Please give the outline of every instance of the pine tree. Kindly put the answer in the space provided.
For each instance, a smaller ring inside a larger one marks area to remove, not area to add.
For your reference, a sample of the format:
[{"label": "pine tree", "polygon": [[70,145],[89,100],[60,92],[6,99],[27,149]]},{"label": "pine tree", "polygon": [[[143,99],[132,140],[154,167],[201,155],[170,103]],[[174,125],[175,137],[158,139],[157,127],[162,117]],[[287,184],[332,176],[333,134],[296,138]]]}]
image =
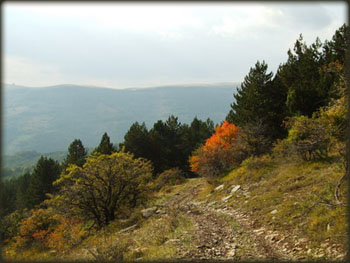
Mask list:
[{"label": "pine tree", "polygon": [[308,47],[304,41],[301,34],[299,38],[295,43],[293,53],[290,49],[288,52],[288,58],[287,62],[280,66],[279,76],[283,84],[288,91],[287,95],[286,104],[289,116],[300,115],[305,115],[311,117],[314,112],[321,107],[326,105],[329,101],[329,97],[330,85],[322,85],[320,70],[324,63],[324,59],[321,50],[322,45],[318,37],[314,43]]},{"label": "pine tree", "polygon": [[265,117],[266,110],[265,109],[267,105],[267,99],[264,95],[265,90],[271,88],[271,80],[273,75],[272,72],[268,73],[267,72],[268,65],[264,61],[261,63],[258,61],[255,65],[255,67],[250,69],[248,75],[244,78],[244,82],[242,83],[240,88],[237,89],[237,93],[233,95],[235,100],[231,105],[231,110],[228,115],[226,119],[230,122],[236,125],[241,126],[246,123],[253,122]]},{"label": "pine tree", "polygon": [[41,156],[36,165],[33,172],[28,189],[28,206],[33,207],[38,204],[39,204],[46,199],[46,193],[53,193],[55,188],[52,183],[59,178],[60,170],[60,166],[58,162],[50,158],[49,159],[45,157]]},{"label": "pine tree", "polygon": [[102,137],[99,145],[94,151],[94,152],[99,152],[97,153],[109,155],[115,152],[115,149],[113,145],[110,141],[110,138],[107,133],[104,133]]},{"label": "pine tree", "polygon": [[134,122],[136,123],[133,123],[124,137],[124,143],[119,146],[125,146],[125,151],[133,153],[135,157],[142,157],[148,159],[150,159],[150,145],[149,132],[144,122],[140,125],[138,122]]},{"label": "pine tree", "polygon": [[20,176],[17,180],[16,202],[16,209],[20,209],[19,210],[26,208],[31,208],[29,192],[28,191],[28,187],[30,184],[32,176],[30,173],[25,173],[24,175]]},{"label": "pine tree", "polygon": [[235,100],[231,105],[231,110],[225,119],[243,128],[247,126],[251,127],[255,126],[257,127],[262,125],[267,127],[265,137],[269,137],[272,140],[285,136],[286,132],[282,125],[284,119],[286,115],[286,107],[285,105],[287,90],[282,84],[278,73],[273,79],[273,72],[268,73],[267,70],[268,66],[263,60],[262,64],[258,61],[245,78],[241,86],[234,95]]},{"label": "pine tree", "polygon": [[345,54],[346,52],[349,48],[350,39],[349,38],[350,31],[350,27],[345,24],[343,24],[335,33],[333,36],[331,41],[325,41],[323,48],[323,52],[325,56],[327,63],[333,62],[337,61],[343,65],[344,65],[345,61]]},{"label": "pine tree", "polygon": [[68,149],[68,153],[66,158],[64,162],[64,166],[66,169],[69,165],[70,164],[74,164],[81,167],[84,165],[87,153],[87,152],[80,139],[75,139],[70,145]]}]

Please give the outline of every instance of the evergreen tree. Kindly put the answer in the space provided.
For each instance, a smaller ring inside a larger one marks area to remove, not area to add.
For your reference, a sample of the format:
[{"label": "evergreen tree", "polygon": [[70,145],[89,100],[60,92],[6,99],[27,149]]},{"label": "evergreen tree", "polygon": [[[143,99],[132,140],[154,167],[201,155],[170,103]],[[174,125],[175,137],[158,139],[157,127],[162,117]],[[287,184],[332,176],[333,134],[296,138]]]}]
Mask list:
[{"label": "evergreen tree", "polygon": [[28,185],[29,187],[31,181],[31,177],[32,177],[30,173],[25,173],[24,175],[20,176],[17,180],[16,202],[16,209],[20,209],[19,210],[26,208],[31,208],[29,192],[28,191]]},{"label": "evergreen tree", "polygon": [[32,179],[31,177],[30,183],[28,187],[28,206],[33,207],[38,204],[39,204],[46,199],[46,193],[54,193],[54,188],[52,184],[54,181],[58,179],[60,172],[60,166],[58,162],[50,158],[49,159],[45,157],[41,156],[36,165],[32,174]]},{"label": "evergreen tree", "polygon": [[183,133],[185,132],[187,125],[183,125],[178,121],[178,117],[171,115],[167,120],[165,124],[166,131],[164,139],[166,143],[165,146],[166,162],[166,166],[165,170],[176,167],[183,169],[186,163],[187,159],[183,151],[182,146]]},{"label": "evergreen tree", "polygon": [[214,125],[213,121],[208,118],[206,121],[199,120],[196,116],[191,123],[190,127],[189,128],[190,135],[189,144],[191,147],[190,153],[195,149],[199,147],[201,144],[205,143],[205,140],[209,138],[214,132]]},{"label": "evergreen tree", "polygon": [[[183,154],[187,161],[192,152],[206,142],[206,138],[207,140],[214,132],[214,123],[209,118],[205,121],[199,120],[196,116],[188,127],[188,125],[183,125],[182,130],[182,142],[181,150]],[[186,160],[184,171],[189,171],[190,169],[189,164]]]},{"label": "evergreen tree", "polygon": [[151,144],[150,151],[150,157],[152,162],[154,166],[154,173],[157,174],[169,169],[169,153],[172,151],[171,146],[168,140],[169,138],[168,133],[168,128],[166,124],[162,120],[158,120],[153,126],[153,127],[150,131],[150,140]]},{"label": "evergreen tree", "polygon": [[64,166],[66,169],[69,165],[70,164],[74,164],[81,167],[84,165],[87,154],[87,152],[80,139],[75,139],[70,145],[68,149],[68,153],[66,159],[65,157]]},{"label": "evergreen tree", "polygon": [[115,152],[116,151],[113,145],[110,141],[110,138],[107,133],[104,133],[102,137],[99,146],[93,151],[99,153],[109,155]]},{"label": "evergreen tree", "polygon": [[16,183],[16,179],[12,179],[8,180],[5,181],[1,180],[0,181],[0,218],[1,218],[7,215],[15,210],[16,189],[17,185]]},{"label": "evergreen tree", "polygon": [[137,157],[142,157],[152,161],[154,168],[154,174],[157,174],[169,169],[177,167],[185,172],[189,172],[189,167],[188,158],[194,149],[204,142],[214,132],[214,124],[209,118],[206,122],[194,118],[194,119],[190,126],[186,124],[181,124],[178,120],[178,118],[172,115],[164,123],[161,119],[155,123],[150,131],[147,130],[145,123],[140,124],[137,122],[133,123],[125,135],[124,142],[119,146],[124,147],[126,151],[133,153]]},{"label": "evergreen tree", "polygon": [[286,104],[290,116],[297,115],[305,115],[311,117],[314,112],[321,107],[326,105],[329,101],[330,97],[329,95],[331,86],[327,85],[322,85],[320,69],[325,64],[321,50],[322,44],[317,37],[316,42],[309,46],[304,43],[302,35],[300,37],[296,42],[294,46],[294,53],[290,49],[288,52],[288,58],[287,62],[280,66],[279,75],[283,84],[288,91],[287,95]]},{"label": "evergreen tree", "polygon": [[272,72],[268,73],[267,70],[268,66],[263,60],[262,64],[258,61],[245,78],[241,86],[234,95],[235,100],[231,105],[231,110],[225,119],[243,128],[246,127],[266,127],[264,136],[272,141],[278,138],[284,137],[286,135],[286,131],[283,126],[283,121],[286,116],[286,105],[285,105],[287,90],[282,83],[278,72],[274,78]]},{"label": "evergreen tree", "polygon": [[335,33],[333,36],[331,41],[325,41],[323,48],[323,53],[325,57],[326,62],[328,63],[337,61],[343,65],[344,65],[345,61],[346,52],[349,48],[350,39],[349,38],[350,31],[350,27],[345,24],[343,24]]},{"label": "evergreen tree", "polygon": [[261,63],[258,61],[255,65],[255,67],[250,69],[249,73],[244,79],[244,81],[238,89],[236,94],[234,94],[235,101],[231,105],[231,110],[228,115],[226,119],[230,122],[236,124],[234,125],[242,126],[246,123],[253,122],[261,119],[266,116],[267,99],[269,99],[263,95],[265,95],[265,90],[271,88],[273,72],[267,73],[268,65],[264,61]]},{"label": "evergreen tree", "polygon": [[129,152],[133,153],[135,157],[142,157],[150,160],[151,159],[150,150],[150,143],[149,132],[144,122],[140,125],[138,122],[134,122],[136,123],[132,124],[127,133],[125,134],[124,139],[124,143],[119,146],[124,146],[126,151]]}]

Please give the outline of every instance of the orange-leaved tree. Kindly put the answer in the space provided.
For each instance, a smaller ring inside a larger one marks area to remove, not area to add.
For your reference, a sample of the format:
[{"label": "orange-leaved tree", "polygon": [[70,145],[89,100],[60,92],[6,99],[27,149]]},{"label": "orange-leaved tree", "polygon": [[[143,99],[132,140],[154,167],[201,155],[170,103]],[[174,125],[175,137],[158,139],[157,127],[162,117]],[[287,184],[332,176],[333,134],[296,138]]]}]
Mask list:
[{"label": "orange-leaved tree", "polygon": [[192,155],[189,160],[191,169],[191,171],[196,173],[201,176],[205,176],[209,181],[213,179],[217,176],[225,171],[230,168],[233,164],[237,163],[236,157],[234,153],[237,144],[238,138],[240,131],[238,127],[231,123],[225,121],[221,126],[219,125],[215,128],[215,132],[206,142],[203,146],[194,151]]}]

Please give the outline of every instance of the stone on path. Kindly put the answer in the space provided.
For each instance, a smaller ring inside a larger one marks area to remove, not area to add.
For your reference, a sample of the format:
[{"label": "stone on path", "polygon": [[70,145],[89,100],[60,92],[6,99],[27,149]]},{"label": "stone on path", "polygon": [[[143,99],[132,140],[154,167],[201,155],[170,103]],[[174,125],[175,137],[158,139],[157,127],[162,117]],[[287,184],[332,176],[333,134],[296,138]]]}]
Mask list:
[{"label": "stone on path", "polygon": [[232,197],[233,196],[231,193],[230,195],[222,198],[222,201],[226,201]]},{"label": "stone on path", "polygon": [[220,185],[213,190],[217,191],[222,190],[224,188],[224,184],[223,184],[221,185]]},{"label": "stone on path", "polygon": [[116,234],[118,234],[122,233],[135,229],[137,226],[137,224],[135,224],[131,226],[124,229],[123,229]]},{"label": "stone on path", "polygon": [[149,208],[141,210],[141,212],[143,216],[143,217],[147,218],[151,216],[157,211],[157,207],[153,207]]},{"label": "stone on path", "polygon": [[235,193],[235,192],[241,188],[241,186],[239,185],[233,185],[232,187],[231,194]]}]

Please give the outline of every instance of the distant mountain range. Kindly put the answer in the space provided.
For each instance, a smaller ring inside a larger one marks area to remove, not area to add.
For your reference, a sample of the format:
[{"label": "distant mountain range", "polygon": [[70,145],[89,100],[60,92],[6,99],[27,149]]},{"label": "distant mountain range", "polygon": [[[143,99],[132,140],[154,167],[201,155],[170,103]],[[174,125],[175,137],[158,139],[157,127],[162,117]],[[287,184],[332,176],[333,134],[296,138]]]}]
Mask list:
[{"label": "distant mountain range", "polygon": [[24,151],[36,151],[41,153],[59,151],[66,151],[70,143],[76,138],[80,138],[86,147],[97,147],[103,133],[107,132],[114,143],[122,142],[125,134],[134,121],[145,122],[149,130],[157,120],[165,120],[172,114],[178,117],[181,123],[190,123],[195,116],[204,120],[208,118],[212,119],[216,124],[224,120],[230,108],[238,83],[223,83],[225,84],[169,86],[137,89],[126,89],[122,90],[71,85],[63,85],[38,88],[34,88],[12,85],[4,85],[2,94],[3,106],[2,118],[3,124],[3,154],[11,154]]}]

